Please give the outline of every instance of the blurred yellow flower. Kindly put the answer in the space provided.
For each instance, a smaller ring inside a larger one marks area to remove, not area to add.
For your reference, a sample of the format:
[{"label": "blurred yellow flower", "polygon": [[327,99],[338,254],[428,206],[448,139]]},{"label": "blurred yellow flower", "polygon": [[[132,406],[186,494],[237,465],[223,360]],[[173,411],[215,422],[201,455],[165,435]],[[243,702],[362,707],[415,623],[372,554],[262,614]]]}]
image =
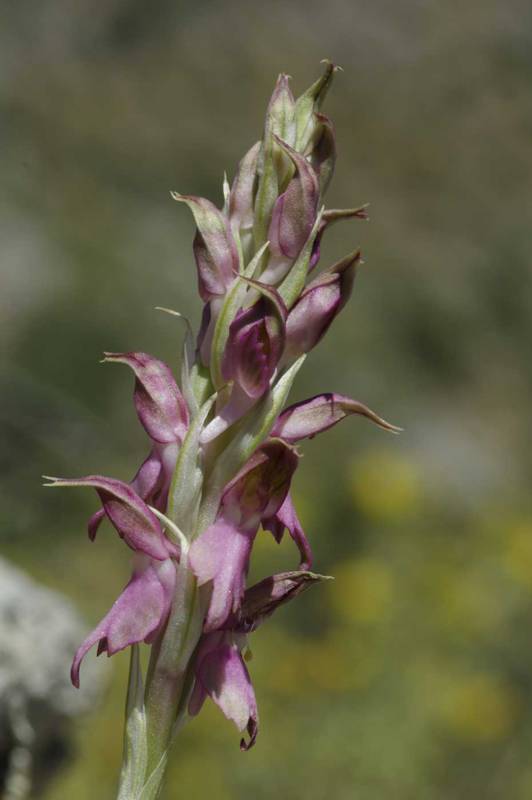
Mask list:
[{"label": "blurred yellow flower", "polygon": [[473,675],[450,684],[447,690],[441,696],[438,708],[440,719],[454,735],[462,739],[482,743],[497,741],[507,736],[513,728],[519,713],[519,697],[517,691],[511,686],[503,682],[496,676],[485,673]]},{"label": "blurred yellow flower", "polygon": [[417,512],[421,504],[422,496],[421,478],[415,464],[403,456],[384,450],[371,450],[353,462],[351,469],[351,479],[352,497],[357,507],[367,516],[378,521],[385,521],[411,515]]}]

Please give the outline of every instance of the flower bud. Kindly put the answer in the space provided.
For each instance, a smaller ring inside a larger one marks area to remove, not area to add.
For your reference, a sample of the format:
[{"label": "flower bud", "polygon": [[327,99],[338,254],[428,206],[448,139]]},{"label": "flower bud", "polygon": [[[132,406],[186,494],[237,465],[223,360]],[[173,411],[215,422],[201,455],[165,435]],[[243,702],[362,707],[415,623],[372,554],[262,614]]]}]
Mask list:
[{"label": "flower bud", "polygon": [[261,276],[262,281],[276,285],[284,278],[305,244],[316,220],[319,197],[319,184],[314,170],[307,160],[280,139],[275,139],[290,158],[295,168],[295,175],[290,181],[286,190],[277,200],[274,207],[268,232],[269,248],[271,255],[266,269]]},{"label": "flower bud", "polygon": [[264,243],[274,204],[292,167],[289,160],[274,137],[278,137],[290,145],[294,146],[296,137],[295,106],[287,75],[281,74],[278,79],[267,109],[263,142],[258,163],[259,180],[255,208],[254,238],[257,249]]},{"label": "flower bud", "polygon": [[193,250],[198,271],[199,292],[203,301],[207,302],[217,296],[224,295],[239,268],[238,251],[228,221],[220,210],[206,199],[172,192],[172,197],[177,201],[186,203],[192,211],[197,226],[197,230],[193,244]]},{"label": "flower bud", "polygon": [[287,319],[285,359],[292,360],[314,348],[325,334],[332,322],[345,305],[352,291],[356,267],[360,259],[360,251],[351,254],[336,264],[310,284],[290,311]]},{"label": "flower bud", "polygon": [[135,352],[125,353],[106,353],[104,361],[127,364],[135,373],[134,403],[141,423],[152,440],[161,443],[182,442],[187,430],[189,419],[188,410],[184,399],[168,366],[163,362],[144,353]]},{"label": "flower bud", "polygon": [[341,68],[335,65],[328,60],[325,60],[325,70],[318,80],[313,84],[296,100],[295,113],[297,131],[296,148],[301,152],[305,152],[313,136],[317,122],[316,115],[320,108],[331,84],[335,73]]}]

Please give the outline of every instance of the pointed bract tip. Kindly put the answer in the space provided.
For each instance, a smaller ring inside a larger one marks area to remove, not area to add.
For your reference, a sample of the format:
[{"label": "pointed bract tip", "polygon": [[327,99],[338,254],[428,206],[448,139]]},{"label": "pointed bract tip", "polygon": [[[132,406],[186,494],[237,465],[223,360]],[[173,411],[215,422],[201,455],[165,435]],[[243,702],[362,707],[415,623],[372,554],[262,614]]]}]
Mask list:
[{"label": "pointed bract tip", "polygon": [[376,414],[374,418],[368,417],[373,421],[380,427],[388,432],[392,433],[397,435],[404,431],[404,429],[400,427],[394,425],[379,417],[378,419]]},{"label": "pointed bract tip", "polygon": [[185,318],[184,317],[182,313],[175,310],[169,308],[156,306],[154,309],[155,310],[174,316],[181,318]]},{"label": "pointed bract tip", "polygon": [[172,199],[176,200],[178,202],[193,202],[197,199],[195,197],[190,195],[182,194],[176,191],[170,191],[170,195]]},{"label": "pointed bract tip", "polygon": [[288,84],[292,77],[290,74],[286,73],[280,73],[278,76],[277,80],[277,84]]},{"label": "pointed bract tip", "polygon": [[339,65],[334,63],[331,59],[327,58],[325,58],[320,61],[321,64],[323,64],[327,65],[327,68],[334,72],[343,72],[344,68],[343,67]]},{"label": "pointed bract tip", "polygon": [[45,481],[50,481],[42,484],[45,487],[53,487],[57,486],[59,481],[63,480],[61,478],[45,475],[41,475],[41,478]]},{"label": "pointed bract tip", "polygon": [[361,251],[357,249],[348,254],[330,267],[327,271],[327,273],[334,273],[341,274],[347,270],[354,266],[357,267],[363,263],[361,256]]}]

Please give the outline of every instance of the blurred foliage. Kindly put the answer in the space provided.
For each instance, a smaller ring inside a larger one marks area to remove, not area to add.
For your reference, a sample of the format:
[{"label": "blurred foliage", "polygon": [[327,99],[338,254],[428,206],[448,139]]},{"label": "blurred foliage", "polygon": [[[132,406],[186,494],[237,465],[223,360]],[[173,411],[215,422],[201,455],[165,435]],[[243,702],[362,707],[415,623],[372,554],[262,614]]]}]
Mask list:
[{"label": "blurred foliage", "polygon": [[[106,529],[92,547],[84,538],[85,516],[96,506],[85,493],[47,494],[39,486],[39,474],[85,474],[96,471],[129,479],[146,448],[130,402],[131,382],[127,371],[97,364],[102,350],[143,349],[176,364],[181,329],[152,309],[160,303],[199,317],[191,249],[192,222],[168,197],[170,188],[221,199],[221,176],[259,136],[267,97],[279,70],[293,74],[296,91],[308,85],[325,55],[344,66],[326,106],[336,123],[340,157],[329,203],[337,207],[371,201],[371,223],[336,228],[324,252],[329,260],[360,243],[366,258],[351,305],[313,355],[293,392],[296,399],[327,389],[354,395],[406,429],[395,438],[352,419],[307,446],[296,484],[297,503],[316,552],[316,568],[337,577],[286,608],[253,638],[252,670],[263,723],[258,746],[246,756],[238,751],[238,734],[211,704],[183,734],[172,762],[165,798],[350,798],[526,800],[532,796],[532,506],[529,499],[532,453],[526,432],[532,396],[530,230],[532,170],[532,8],[527,1],[390,0],[270,3],[109,0],[5,3],[0,41],[2,275],[2,474],[0,514],[3,552],[44,582],[67,593],[93,623],[110,605],[128,572],[127,552]],[[103,705],[77,725],[77,758],[50,788],[47,800],[112,798],[120,759],[123,694],[127,656],[116,656],[113,683]],[[255,575],[296,560],[288,542],[279,547],[263,535],[252,567]]]}]

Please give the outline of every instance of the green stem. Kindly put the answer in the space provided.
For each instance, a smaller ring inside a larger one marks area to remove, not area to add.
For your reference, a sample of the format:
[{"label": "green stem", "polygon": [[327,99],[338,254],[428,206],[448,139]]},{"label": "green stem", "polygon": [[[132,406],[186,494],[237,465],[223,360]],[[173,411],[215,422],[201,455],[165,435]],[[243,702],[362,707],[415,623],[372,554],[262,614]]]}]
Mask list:
[{"label": "green stem", "polygon": [[147,775],[151,774],[172,742],[174,727],[184,691],[189,663],[200,636],[202,618],[199,593],[195,578],[186,568],[181,568],[178,564],[177,588],[173,606],[165,631],[152,647],[145,693],[145,705],[147,721],[147,734],[148,752]]},{"label": "green stem", "polygon": [[[191,660],[201,633],[203,614],[202,598],[195,579],[184,563],[176,565],[176,592],[166,628],[152,646],[144,693],[137,660],[132,659],[126,713],[126,737],[124,749],[124,761],[117,800],[154,800],[159,797],[164,777],[168,753],[179,727],[179,721],[185,718],[191,683]],[[136,665],[136,678],[132,680],[132,671]]]}]

